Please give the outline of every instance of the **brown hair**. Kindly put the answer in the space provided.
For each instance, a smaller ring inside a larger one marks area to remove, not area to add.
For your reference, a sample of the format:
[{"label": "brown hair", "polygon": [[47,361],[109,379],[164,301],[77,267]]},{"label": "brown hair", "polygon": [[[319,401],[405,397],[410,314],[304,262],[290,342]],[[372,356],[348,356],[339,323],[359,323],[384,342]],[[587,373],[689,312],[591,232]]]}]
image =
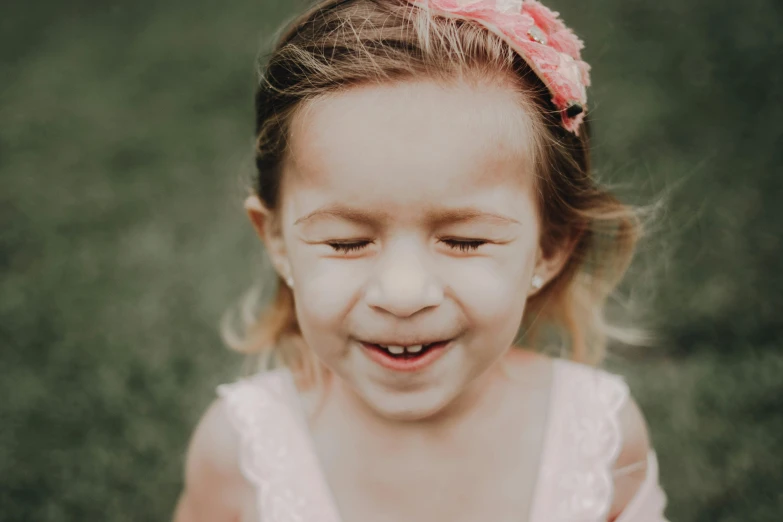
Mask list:
[{"label": "brown hair", "polygon": [[[567,245],[574,249],[562,272],[528,302],[521,327],[531,347],[542,348],[541,333],[550,325],[562,338],[572,360],[596,364],[602,359],[610,336],[632,342],[637,331],[610,325],[605,318],[605,301],[626,272],[642,227],[635,208],[622,203],[591,177],[589,150],[589,121],[584,122],[576,135],[563,129],[547,89],[521,58],[502,39],[473,22],[432,16],[402,0],[323,0],[292,22],[276,43],[262,71],[256,94],[256,157],[257,177],[254,189],[262,202],[273,212],[279,205],[282,166],[286,156],[290,127],[297,112],[308,102],[327,94],[370,83],[400,82],[423,78],[447,82],[468,78],[481,82],[504,77],[519,91],[521,101],[536,120],[536,156],[539,211],[542,225],[541,244],[544,253]],[[293,369],[310,372],[318,366],[301,339],[291,291],[278,277],[276,295],[261,315],[250,313],[243,336],[228,337],[229,344],[239,351],[276,356]]]}]

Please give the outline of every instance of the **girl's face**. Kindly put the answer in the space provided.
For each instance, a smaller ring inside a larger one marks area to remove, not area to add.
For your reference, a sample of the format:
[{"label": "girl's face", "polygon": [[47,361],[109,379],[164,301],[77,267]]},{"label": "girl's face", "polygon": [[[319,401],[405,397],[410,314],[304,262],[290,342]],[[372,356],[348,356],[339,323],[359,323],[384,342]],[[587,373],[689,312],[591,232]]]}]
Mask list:
[{"label": "girl's face", "polygon": [[[247,204],[256,226],[263,228],[267,247],[279,271],[293,278],[297,317],[306,343],[355,395],[385,418],[414,420],[432,416],[452,404],[508,351],[517,333],[535,272],[548,280],[561,265],[565,257],[542,259],[539,252],[539,225],[535,202],[534,172],[529,151],[531,141],[530,120],[510,88],[416,82],[357,88],[310,103],[296,117],[292,126],[291,153],[284,168],[278,233],[254,197]],[[368,343],[408,347],[436,341],[449,341],[404,360]]]}]

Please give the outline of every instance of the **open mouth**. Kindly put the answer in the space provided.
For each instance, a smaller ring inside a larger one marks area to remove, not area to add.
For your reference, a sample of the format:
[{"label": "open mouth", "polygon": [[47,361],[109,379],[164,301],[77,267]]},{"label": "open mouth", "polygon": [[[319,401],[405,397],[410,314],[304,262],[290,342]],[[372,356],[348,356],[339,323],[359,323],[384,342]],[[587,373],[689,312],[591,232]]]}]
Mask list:
[{"label": "open mouth", "polygon": [[407,346],[389,345],[383,345],[365,342],[361,343],[372,360],[384,367],[397,371],[418,371],[423,369],[439,358],[451,341],[446,340],[432,343]]},{"label": "open mouth", "polygon": [[387,355],[394,358],[405,359],[409,359],[422,356],[435,347],[442,344],[445,345],[447,341],[434,342],[436,343],[414,345],[410,346],[396,346],[392,345],[388,346],[370,343],[364,343],[375,349],[383,352]]}]

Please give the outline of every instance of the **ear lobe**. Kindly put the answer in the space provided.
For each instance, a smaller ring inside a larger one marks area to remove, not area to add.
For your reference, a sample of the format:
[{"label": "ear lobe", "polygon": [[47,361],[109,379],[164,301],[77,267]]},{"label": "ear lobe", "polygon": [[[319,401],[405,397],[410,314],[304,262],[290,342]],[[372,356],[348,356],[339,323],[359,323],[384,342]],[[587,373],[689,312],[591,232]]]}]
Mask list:
[{"label": "ear lobe", "polygon": [[[545,258],[540,248],[538,252],[534,270],[534,274],[543,280],[542,287],[557,277],[564,267],[573,253],[581,235],[577,236],[553,251]],[[529,295],[537,293],[540,289],[534,289]]]}]

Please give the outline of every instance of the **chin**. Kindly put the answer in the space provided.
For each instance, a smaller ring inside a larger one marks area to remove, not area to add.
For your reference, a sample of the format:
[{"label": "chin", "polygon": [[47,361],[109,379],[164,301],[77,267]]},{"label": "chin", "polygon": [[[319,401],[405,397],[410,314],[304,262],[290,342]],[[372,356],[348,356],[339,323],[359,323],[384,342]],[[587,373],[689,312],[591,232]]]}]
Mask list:
[{"label": "chin", "polygon": [[439,386],[417,391],[405,391],[384,389],[373,385],[371,389],[357,390],[361,398],[374,413],[389,420],[410,422],[421,421],[435,417],[449,406],[453,399],[453,394],[443,387]]}]

